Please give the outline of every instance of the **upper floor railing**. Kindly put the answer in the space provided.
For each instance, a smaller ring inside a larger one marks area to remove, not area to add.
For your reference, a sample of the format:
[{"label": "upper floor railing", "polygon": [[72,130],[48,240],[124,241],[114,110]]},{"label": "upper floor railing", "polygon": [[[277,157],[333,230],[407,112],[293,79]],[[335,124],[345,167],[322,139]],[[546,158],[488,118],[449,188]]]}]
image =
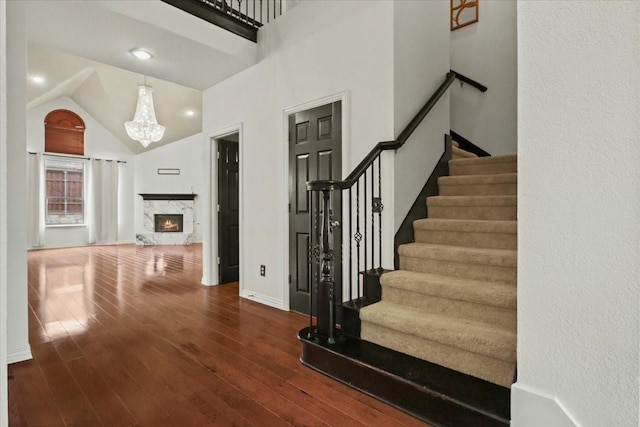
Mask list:
[{"label": "upper floor railing", "polygon": [[164,2],[209,22],[226,29],[240,36],[252,41],[257,42],[257,30],[266,23],[275,19],[283,13],[283,0],[161,0]]}]

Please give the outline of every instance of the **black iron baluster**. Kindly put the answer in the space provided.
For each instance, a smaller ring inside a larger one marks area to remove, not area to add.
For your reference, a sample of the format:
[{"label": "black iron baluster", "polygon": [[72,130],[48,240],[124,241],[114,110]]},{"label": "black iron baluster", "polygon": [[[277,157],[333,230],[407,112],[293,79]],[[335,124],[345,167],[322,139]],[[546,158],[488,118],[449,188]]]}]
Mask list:
[{"label": "black iron baluster", "polygon": [[384,207],[382,203],[381,190],[381,155],[378,155],[378,194],[379,198],[378,203],[378,217],[379,227],[378,231],[379,231],[378,235],[379,245],[379,264],[378,271],[380,275],[383,271],[382,264],[382,211]]},{"label": "black iron baluster", "polygon": [[[367,273],[368,266],[368,262],[367,257],[368,253],[367,246],[367,223],[366,225],[367,219],[367,206],[368,202],[367,197],[367,176],[366,171],[363,175],[364,181],[363,185],[364,199],[363,208],[364,234],[363,238],[364,250],[364,272]],[[366,277],[366,274],[362,277],[364,281]]]},{"label": "black iron baluster", "polygon": [[276,4],[276,0],[273,0],[274,3],[273,8],[273,18],[275,19],[277,15],[276,14],[276,8],[277,10]]},{"label": "black iron baluster", "polygon": [[269,10],[269,6],[270,0],[268,0],[266,1],[267,7],[266,13],[267,19],[267,24],[269,21],[269,16],[270,18]]},{"label": "black iron baluster", "polygon": [[238,5],[237,18],[242,21],[242,14],[241,10],[242,4],[242,0],[238,0]]},{"label": "black iron baluster", "polygon": [[248,4],[249,0],[246,0],[245,3],[245,22],[249,23],[249,13]]},{"label": "black iron baluster", "polygon": [[280,15],[282,15],[282,0],[279,0],[280,11]]},{"label": "black iron baluster", "polygon": [[252,20],[252,24],[255,28],[256,26],[256,21],[255,23],[256,13],[256,0],[253,0],[253,7]]},{"label": "black iron baluster", "polygon": [[353,281],[353,268],[352,255],[352,239],[351,241],[352,232],[352,187],[349,187],[349,202],[348,206],[349,210],[349,300],[352,301],[353,299],[352,291]]},{"label": "black iron baluster", "polygon": [[360,266],[360,242],[362,238],[360,231],[360,212],[359,208],[360,190],[359,179],[356,183],[356,232],[354,236],[356,243],[356,274],[358,278],[357,283],[357,297],[359,301],[361,296],[360,287],[360,280],[359,276]]},{"label": "black iron baluster", "polygon": [[372,185],[371,194],[372,199],[371,220],[371,244],[372,242],[371,251],[371,263],[372,271],[374,270],[375,258],[375,213],[376,209],[375,206],[374,173],[374,167],[372,162],[371,169],[371,187]]},{"label": "black iron baluster", "polygon": [[262,24],[263,20],[263,0],[260,0],[260,21]]}]

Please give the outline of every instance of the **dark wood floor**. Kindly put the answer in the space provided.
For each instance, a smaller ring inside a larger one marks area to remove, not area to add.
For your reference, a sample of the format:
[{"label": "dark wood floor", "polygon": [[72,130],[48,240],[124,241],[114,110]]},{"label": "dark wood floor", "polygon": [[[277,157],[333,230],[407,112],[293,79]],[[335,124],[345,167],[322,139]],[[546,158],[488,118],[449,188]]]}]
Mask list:
[{"label": "dark wood floor", "polygon": [[239,298],[237,283],[208,288],[201,286],[201,247],[193,245],[148,247],[116,246],[35,251],[29,254],[29,332],[34,360],[9,365],[9,408],[10,426],[207,426],[287,426],[423,426],[421,422],[393,408],[302,366],[299,361],[300,346],[295,333],[306,324],[306,318]]}]

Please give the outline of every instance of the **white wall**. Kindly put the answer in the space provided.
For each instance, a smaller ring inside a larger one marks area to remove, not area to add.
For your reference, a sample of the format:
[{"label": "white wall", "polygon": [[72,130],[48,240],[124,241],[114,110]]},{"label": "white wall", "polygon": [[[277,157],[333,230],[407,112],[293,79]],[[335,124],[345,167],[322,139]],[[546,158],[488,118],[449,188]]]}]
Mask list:
[{"label": "white wall", "polygon": [[7,269],[7,252],[8,248],[7,241],[7,157],[7,72],[6,13],[6,1],[0,1],[0,427],[8,426],[7,360]]},{"label": "white wall", "polygon": [[[343,176],[347,175],[353,167],[378,141],[393,139],[393,6],[392,2],[328,1],[302,2],[261,31],[259,51],[262,59],[258,64],[207,90],[203,95],[203,133],[207,135],[242,122],[241,163],[243,179],[241,225],[244,238],[240,237],[244,263],[241,267],[241,283],[243,295],[251,295],[259,301],[283,308],[289,307],[285,289],[289,265],[285,250],[288,243],[287,209],[288,167],[286,160],[288,151],[284,113],[285,109],[345,91],[347,100],[342,109],[348,118],[346,136],[343,142]],[[216,256],[213,237],[204,239],[204,281],[214,283],[212,268]],[[259,277],[259,264],[266,265],[267,277]],[[211,144],[205,142],[208,151]]]},{"label": "white wall", "polygon": [[516,0],[484,0],[480,3],[479,22],[451,32],[451,68],[487,86],[489,91],[483,93],[466,84],[461,88],[457,81],[451,86],[451,129],[493,155],[515,154],[517,147],[517,62]]},{"label": "white wall", "polygon": [[7,111],[7,160],[7,198],[7,221],[8,225],[7,240],[7,284],[7,359],[9,363],[32,358],[28,340],[27,269],[27,227],[26,178],[25,174],[26,164],[26,152],[25,109],[20,107],[26,105],[26,17],[25,4],[21,2],[7,2],[7,57],[12,59],[7,64],[7,105],[12,107]]},{"label": "white wall", "polygon": [[[448,24],[449,1],[433,1],[427,2],[419,1],[394,2],[394,137],[398,135],[422,107],[433,93],[444,80],[449,69],[449,59],[450,32]],[[449,133],[450,127],[449,112],[449,94],[447,91],[403,147],[398,150],[394,158],[394,223],[396,232],[444,151],[444,135]]]},{"label": "white wall", "polygon": [[[135,185],[135,211],[134,215],[135,233],[140,234],[146,233],[143,222],[143,199],[137,194],[150,193],[174,193],[189,194],[194,193],[199,196],[195,198],[194,211],[194,225],[195,241],[202,242],[202,229],[201,225],[203,218],[204,193],[206,188],[204,169],[205,162],[203,150],[203,135],[200,133],[140,154],[136,158]],[[175,168],[180,169],[180,175],[158,175],[157,168]]]},{"label": "white wall", "polygon": [[[126,161],[126,164],[120,164],[120,181],[119,216],[120,220],[118,236],[118,243],[132,243],[134,239],[134,181],[135,157],[129,149],[98,122],[86,111],[71,99],[67,97],[61,97],[42,105],[31,109],[27,111],[27,150],[31,152],[44,152],[44,119],[49,112],[58,109],[67,109],[79,115],[85,123],[85,157]],[[54,248],[87,245],[87,232],[85,226],[79,227],[46,227],[44,248]]]},{"label": "white wall", "polygon": [[637,426],[639,409],[640,326],[639,322],[640,242],[640,57],[640,2],[543,2],[521,1],[518,5],[518,127],[519,131],[518,320],[518,381],[513,389],[513,426]]}]

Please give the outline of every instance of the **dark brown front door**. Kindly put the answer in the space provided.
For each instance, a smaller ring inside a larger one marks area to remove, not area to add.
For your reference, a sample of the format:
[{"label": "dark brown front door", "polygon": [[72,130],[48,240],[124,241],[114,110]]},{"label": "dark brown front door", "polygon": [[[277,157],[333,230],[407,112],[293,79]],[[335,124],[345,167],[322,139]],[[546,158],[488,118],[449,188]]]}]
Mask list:
[{"label": "dark brown front door", "polygon": [[[306,188],[306,182],[316,180],[341,179],[341,102],[329,104],[289,116],[289,232],[290,310],[309,314],[309,294],[311,287],[309,281],[309,219],[310,205]],[[335,278],[336,284],[335,295],[341,296],[341,283],[342,279],[340,231],[336,230],[334,247],[335,261]],[[333,197],[333,218],[341,221],[341,197]],[[313,271],[314,276],[318,273]]]},{"label": "dark brown front door", "polygon": [[221,139],[218,143],[218,206],[219,274],[220,283],[227,283],[239,280],[239,191],[238,142]]}]

